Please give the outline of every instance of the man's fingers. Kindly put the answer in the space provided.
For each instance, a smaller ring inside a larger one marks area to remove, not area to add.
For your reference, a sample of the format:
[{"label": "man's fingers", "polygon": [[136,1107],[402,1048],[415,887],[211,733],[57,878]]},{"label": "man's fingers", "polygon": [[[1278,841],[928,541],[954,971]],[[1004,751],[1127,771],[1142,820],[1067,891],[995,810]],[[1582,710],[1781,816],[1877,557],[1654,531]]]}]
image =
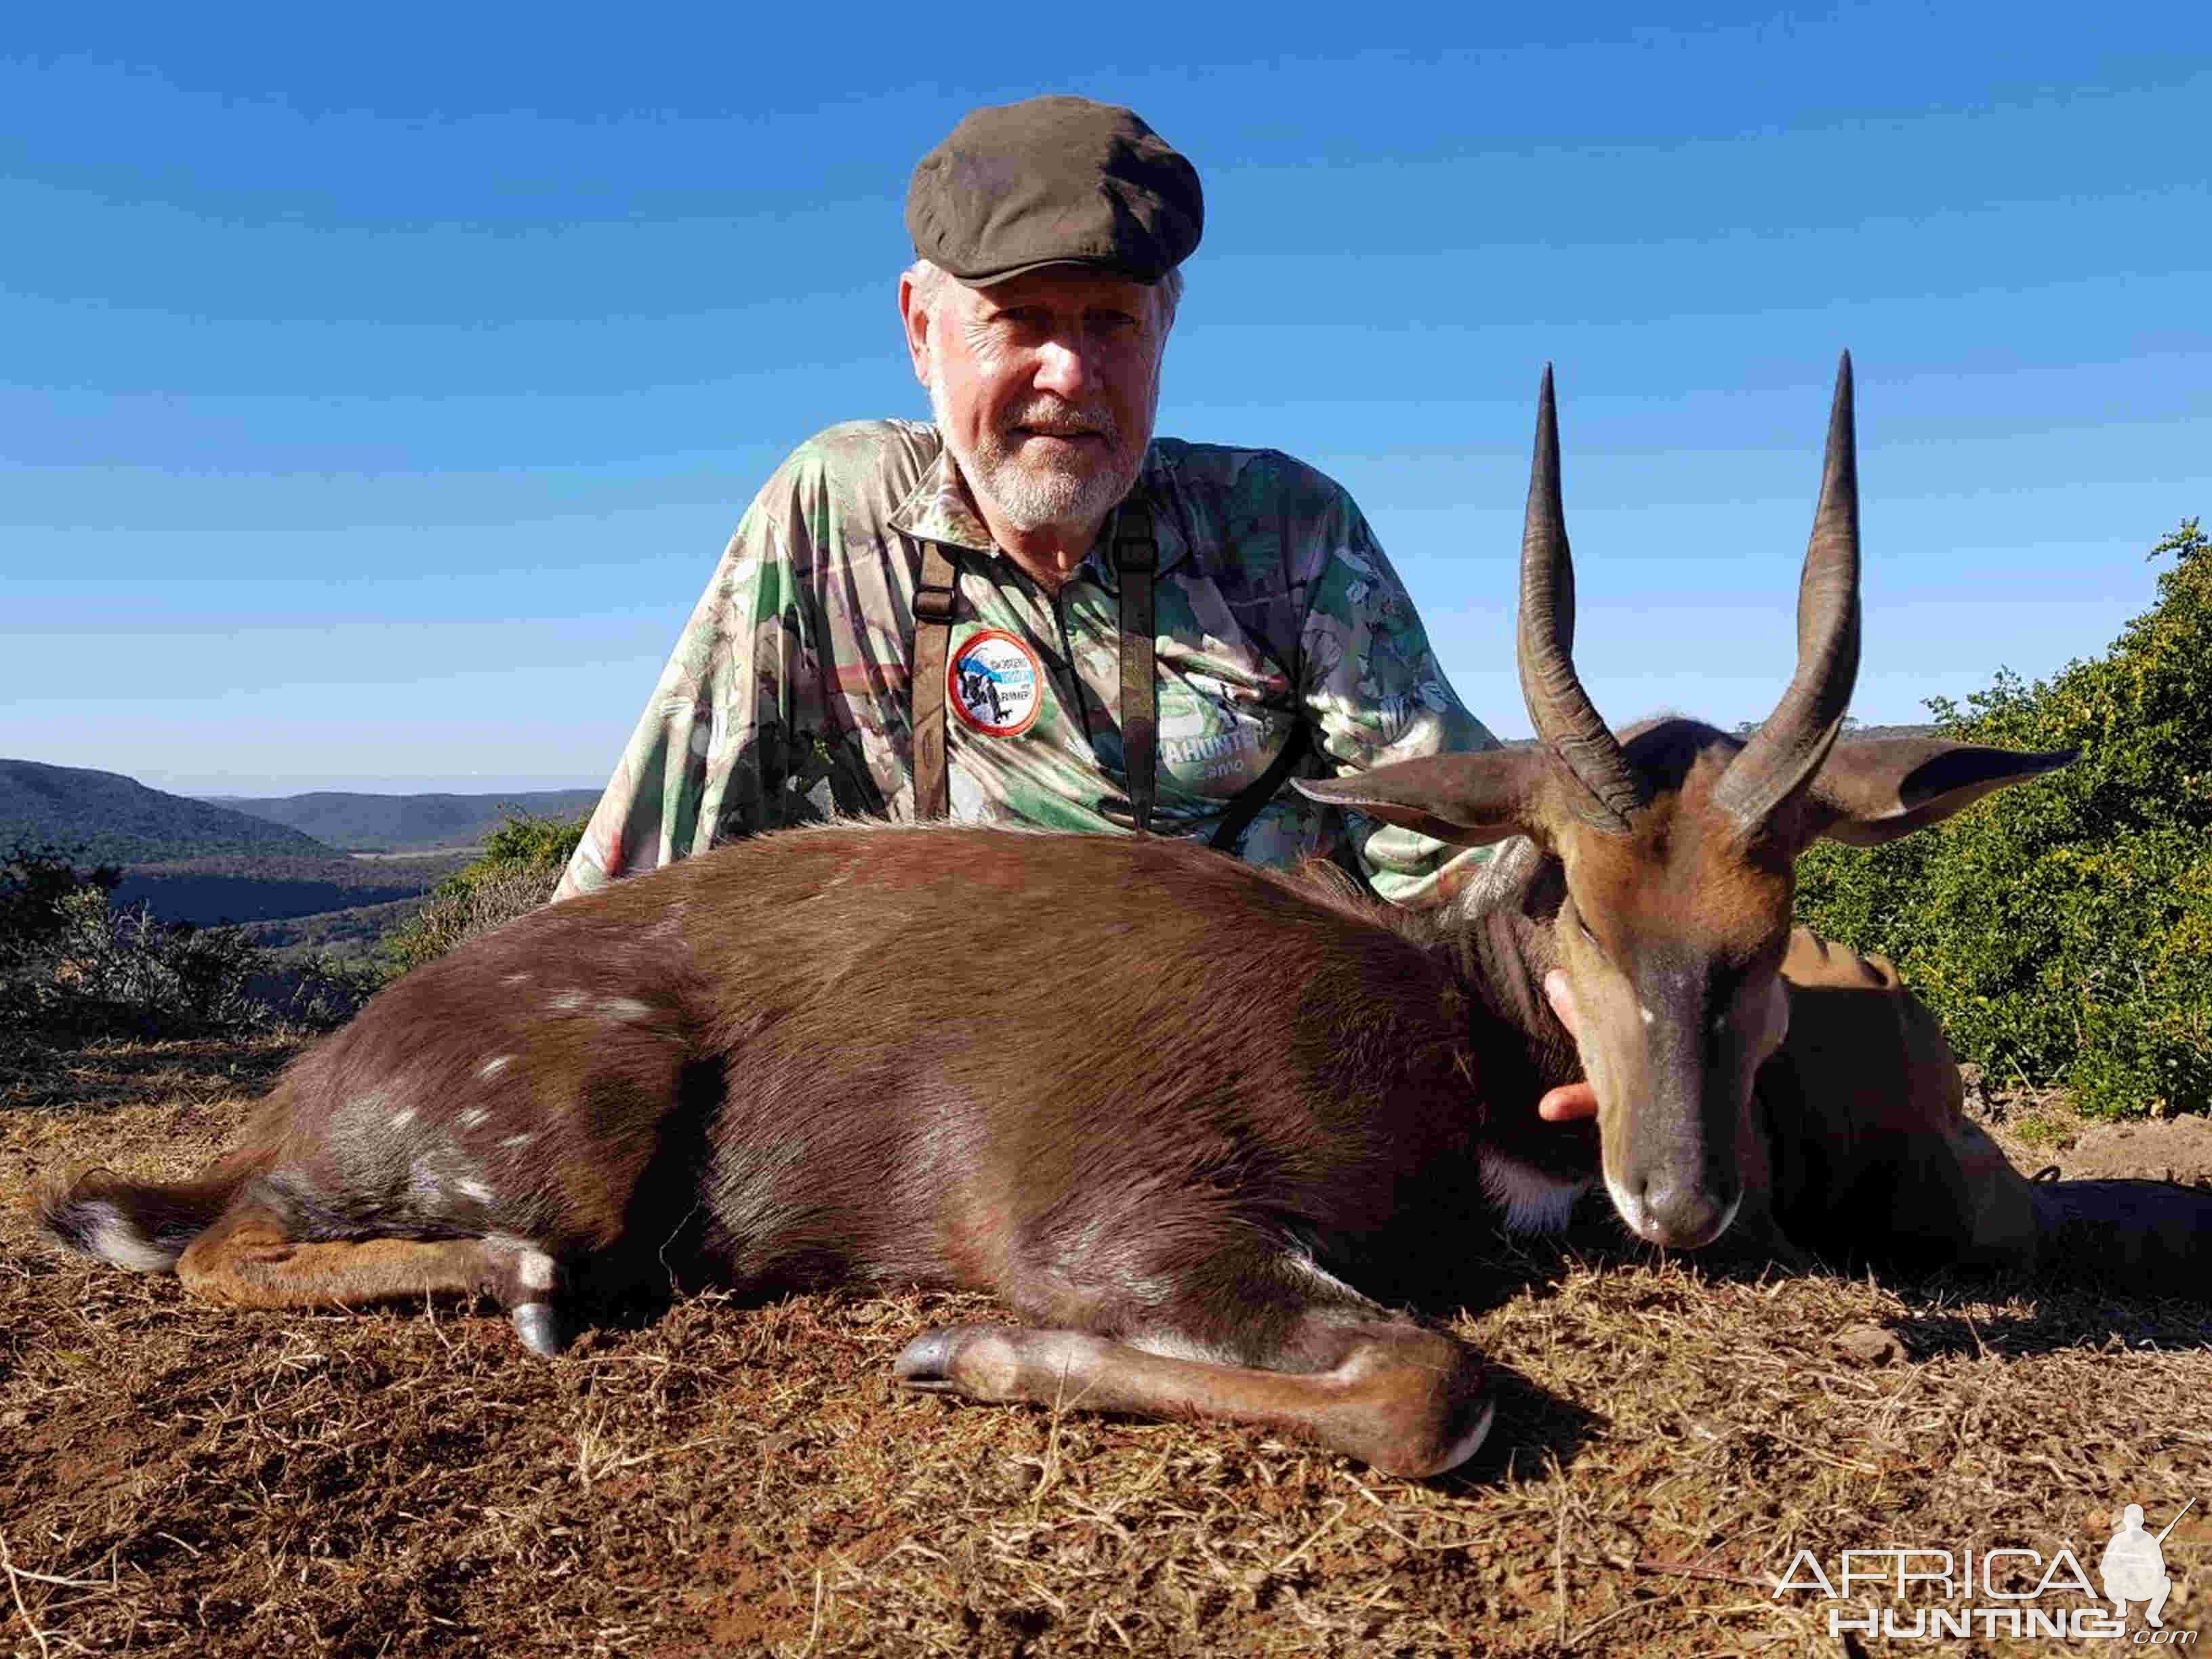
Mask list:
[{"label": "man's fingers", "polygon": [[1586,1081],[1579,1081],[1549,1090],[1540,1100],[1538,1109],[1540,1120],[1553,1122],[1568,1121],[1595,1116],[1598,1109],[1595,1091]]},{"label": "man's fingers", "polygon": [[[1598,1107],[1594,1091],[1586,1081],[1579,1081],[1550,1090],[1540,1098],[1538,1108],[1540,1120],[1551,1122],[1565,1122],[1595,1116]],[[1545,975],[1543,987],[1548,1003],[1569,1034],[1577,1036],[1576,1012],[1570,993],[1568,978],[1565,971],[1555,968]]]}]

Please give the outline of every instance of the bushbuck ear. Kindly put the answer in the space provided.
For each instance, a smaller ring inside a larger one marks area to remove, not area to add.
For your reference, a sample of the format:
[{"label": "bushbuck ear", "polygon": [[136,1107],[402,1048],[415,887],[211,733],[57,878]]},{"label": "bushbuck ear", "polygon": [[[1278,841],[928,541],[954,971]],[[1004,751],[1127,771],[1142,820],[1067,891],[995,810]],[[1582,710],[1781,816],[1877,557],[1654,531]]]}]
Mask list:
[{"label": "bushbuck ear", "polygon": [[2070,763],[2080,751],[2032,753],[1972,746],[1934,738],[1894,738],[1841,743],[1832,750],[1812,786],[1808,804],[1823,822],[1818,833],[1855,847],[1881,845],[1947,818],[1995,790],[2052,771]]},{"label": "bushbuck ear", "polygon": [[1330,780],[1294,780],[1296,788],[1313,799],[1345,807],[1442,841],[1463,845],[1483,845],[1535,830],[1534,804],[1550,764],[1544,749],[1526,749],[1426,757],[1381,766],[1359,773]]}]

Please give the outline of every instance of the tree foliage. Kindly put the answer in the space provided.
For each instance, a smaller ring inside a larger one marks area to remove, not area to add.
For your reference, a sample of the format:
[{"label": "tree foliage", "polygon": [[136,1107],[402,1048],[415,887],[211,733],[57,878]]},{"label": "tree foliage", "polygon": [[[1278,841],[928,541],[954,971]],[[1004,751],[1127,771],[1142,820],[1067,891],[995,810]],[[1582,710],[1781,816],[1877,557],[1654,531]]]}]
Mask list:
[{"label": "tree foliage", "polygon": [[356,1012],[374,986],[361,975],[317,961],[276,967],[237,929],[158,921],[145,906],[111,902],[120,876],[112,865],[81,870],[75,848],[20,842],[0,858],[0,1017],[20,1027],[63,1029],[88,1033],[173,1036],[227,1029],[326,1029]]},{"label": "tree foliage", "polygon": [[2011,1081],[2069,1085],[2083,1112],[2105,1117],[2212,1109],[2212,544],[2192,518],[2159,542],[2149,556],[2175,560],[2158,578],[2156,604],[2129,623],[2107,653],[2031,684],[2007,671],[1961,708],[1944,698],[1928,704],[1945,732],[1965,741],[2021,750],[2080,750],[2075,764],[2039,781],[2003,792],[1937,829],[1867,852],[1823,843],[1800,861],[1799,918],[1821,933],[1888,953],[1936,1012],[1958,1051]]},{"label": "tree foliage", "polygon": [[435,958],[547,902],[581,836],[589,817],[546,817],[516,812],[488,836],[482,856],[435,888],[424,908],[386,939],[380,954],[392,972],[403,972]]}]

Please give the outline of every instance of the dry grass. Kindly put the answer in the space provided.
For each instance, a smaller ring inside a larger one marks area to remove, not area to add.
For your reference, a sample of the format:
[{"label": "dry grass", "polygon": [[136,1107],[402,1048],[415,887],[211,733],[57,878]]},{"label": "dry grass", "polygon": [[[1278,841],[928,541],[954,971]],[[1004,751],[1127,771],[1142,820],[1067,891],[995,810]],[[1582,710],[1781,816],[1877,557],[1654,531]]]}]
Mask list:
[{"label": "dry grass", "polygon": [[[1461,1329],[1498,1361],[1499,1425],[1471,1467],[1437,1483],[1399,1482],[1251,1431],[969,1407],[895,1390],[889,1360],[916,1328],[982,1306],[957,1297],[803,1298],[750,1309],[708,1295],[586,1341],[554,1365],[529,1360],[496,1316],[451,1307],[333,1316],[224,1312],[185,1303],[171,1280],[138,1279],[46,1253],[10,1206],[0,1236],[0,1650],[28,1655],[468,1654],[1348,1654],[1844,1653],[1809,1596],[1771,1592],[1794,1553],[1892,1544],[2070,1546],[2092,1568],[2119,1504],[2142,1502],[2155,1520],[2199,1498],[2166,1549],[2179,1587],[2167,1624],[2199,1626],[2212,1571],[2212,1319],[2201,1304],[1939,1281],[1899,1286],[1696,1267],[1620,1253],[1469,1241]],[[179,1172],[221,1142],[283,1048],[173,1043],[54,1050],[0,1042],[0,1172],[19,1194],[34,1171],[73,1160]],[[1894,1334],[1903,1355],[1861,1359],[1838,1339],[1869,1326]]]}]

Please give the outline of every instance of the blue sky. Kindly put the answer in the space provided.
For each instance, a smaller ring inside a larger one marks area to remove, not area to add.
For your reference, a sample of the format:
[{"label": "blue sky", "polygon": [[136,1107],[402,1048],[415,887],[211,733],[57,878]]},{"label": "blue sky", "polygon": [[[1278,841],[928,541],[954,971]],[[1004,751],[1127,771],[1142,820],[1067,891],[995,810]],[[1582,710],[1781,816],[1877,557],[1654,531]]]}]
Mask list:
[{"label": "blue sky", "polygon": [[1729,723],[1765,714],[1790,671],[1790,617],[1837,351],[1857,362],[1867,573],[1863,720],[1916,720],[1922,701],[2098,653],[2152,595],[2148,544],[2212,497],[2212,15],[2203,5],[2004,8],[1880,3],[1791,15],[1717,9],[1659,27],[1608,7],[1535,21],[1450,12],[1176,11],[863,7],[742,19],[733,9],[102,10],[102,34],[53,35],[62,8],[10,21],[0,69],[0,755],[103,768],[191,793],[594,786],[602,781],[736,518],[785,450],[838,419],[927,412],[900,349],[893,297],[910,166],[971,106],[1060,89],[1131,104],[1200,166],[1209,218],[1167,366],[1162,432],[1293,451],[1351,487],[1412,588],[1462,695],[1502,735],[1526,733],[1510,655],[1512,572],[1538,372],[1557,362],[1585,680],[1616,722],[1670,707]]}]

